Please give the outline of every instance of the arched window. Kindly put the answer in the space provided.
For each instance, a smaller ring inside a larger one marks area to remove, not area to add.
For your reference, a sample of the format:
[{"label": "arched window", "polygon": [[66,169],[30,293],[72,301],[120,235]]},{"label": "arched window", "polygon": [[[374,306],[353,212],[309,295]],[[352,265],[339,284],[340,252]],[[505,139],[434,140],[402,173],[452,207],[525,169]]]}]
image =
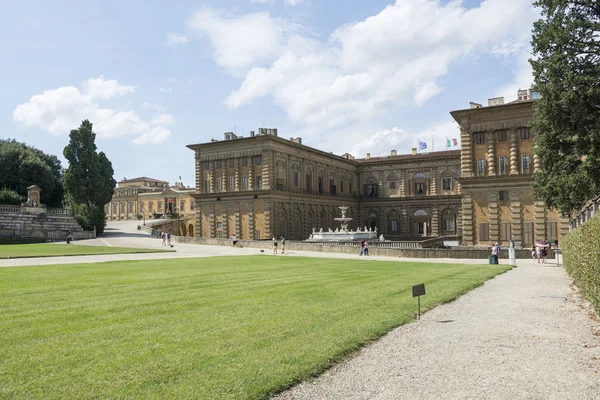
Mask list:
[{"label": "arched window", "polygon": [[391,195],[396,194],[399,186],[398,183],[399,179],[397,175],[393,174],[389,174],[387,178],[387,183],[388,193]]},{"label": "arched window", "polygon": [[310,193],[313,189],[312,185],[313,179],[313,174],[311,169],[310,168],[306,168],[306,171],[305,190]]},{"label": "arched window", "polygon": [[400,227],[399,223],[400,219],[399,213],[395,211],[393,211],[388,214],[388,232],[392,234],[398,233],[400,231]]},{"label": "arched window", "polygon": [[378,187],[377,180],[372,177],[367,180],[367,182],[365,186],[365,196],[368,197],[378,197]]},{"label": "arched window", "polygon": [[414,195],[419,196],[423,196],[427,195],[429,190],[428,185],[428,181],[426,175],[423,173],[417,173],[413,175]]},{"label": "arched window", "polygon": [[414,216],[426,216],[424,217],[428,216],[427,212],[425,210],[421,209],[420,209],[416,211],[415,210]]},{"label": "arched window", "polygon": [[423,173],[416,173],[413,177],[413,179],[426,179],[426,175]]}]

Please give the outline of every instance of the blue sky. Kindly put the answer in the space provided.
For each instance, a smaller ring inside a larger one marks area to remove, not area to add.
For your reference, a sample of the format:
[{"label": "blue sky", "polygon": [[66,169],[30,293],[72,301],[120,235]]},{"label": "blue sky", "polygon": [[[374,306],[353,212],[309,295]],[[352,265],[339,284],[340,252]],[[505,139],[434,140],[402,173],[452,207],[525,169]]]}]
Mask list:
[{"label": "blue sky", "polygon": [[77,128],[83,117],[94,122],[98,148],[106,153],[113,164],[116,180],[144,175],[175,182],[180,175],[186,185],[193,185],[194,157],[185,145],[220,139],[227,130],[246,135],[260,127],[278,128],[281,137],[302,136],[305,144],[338,154],[349,152],[359,157],[389,154],[391,148],[405,154],[421,140],[435,143],[435,150],[442,150],[445,137],[458,138],[458,130],[448,111],[468,107],[468,101],[486,103],[489,97],[503,96],[512,101],[518,88],[527,88],[532,81],[529,58],[532,22],[540,16],[528,0],[447,1],[421,0],[358,1],[308,0],[134,1],[5,1],[0,18],[0,88],[0,137],[17,139],[61,157],[71,129]]}]

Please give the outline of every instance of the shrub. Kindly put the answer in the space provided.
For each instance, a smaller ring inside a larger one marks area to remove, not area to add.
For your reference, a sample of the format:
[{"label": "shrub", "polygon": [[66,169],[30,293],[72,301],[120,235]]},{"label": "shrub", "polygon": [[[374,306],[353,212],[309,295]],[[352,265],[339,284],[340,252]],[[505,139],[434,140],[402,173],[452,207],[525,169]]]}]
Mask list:
[{"label": "shrub", "polygon": [[597,313],[600,314],[600,214],[596,214],[589,221],[567,235],[563,241],[563,254],[564,264],[568,272],[572,277],[582,293],[593,305]]},{"label": "shrub", "polygon": [[20,205],[25,202],[25,197],[21,196],[16,192],[5,187],[4,188],[0,190],[0,204],[13,205]]},{"label": "shrub", "polygon": [[136,217],[139,221],[140,220],[143,218],[143,215],[141,214],[137,214]]}]

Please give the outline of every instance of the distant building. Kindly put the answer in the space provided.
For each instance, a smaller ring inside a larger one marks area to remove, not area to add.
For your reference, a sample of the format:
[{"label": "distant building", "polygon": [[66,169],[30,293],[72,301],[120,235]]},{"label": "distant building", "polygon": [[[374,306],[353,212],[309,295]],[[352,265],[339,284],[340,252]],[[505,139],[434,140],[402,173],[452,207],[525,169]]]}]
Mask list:
[{"label": "distant building", "polygon": [[145,215],[146,219],[160,218],[164,215],[179,215],[183,216],[195,213],[195,202],[191,195],[195,192],[195,188],[187,188],[181,183],[170,186],[168,182],[146,177],[141,177],[133,179],[125,179],[119,182],[114,190],[113,198],[110,203],[106,205],[106,212],[108,220],[124,220],[137,219],[138,215]]}]

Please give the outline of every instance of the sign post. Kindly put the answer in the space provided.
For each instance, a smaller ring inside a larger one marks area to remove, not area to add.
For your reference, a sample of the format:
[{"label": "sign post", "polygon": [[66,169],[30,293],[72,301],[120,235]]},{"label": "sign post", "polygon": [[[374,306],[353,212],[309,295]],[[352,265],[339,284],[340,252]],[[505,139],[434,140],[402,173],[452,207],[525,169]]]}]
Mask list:
[{"label": "sign post", "polygon": [[418,299],[418,310],[417,319],[421,320],[420,319],[420,296],[426,294],[424,284],[418,284],[420,285],[416,285],[412,286],[412,298],[417,297]]}]

